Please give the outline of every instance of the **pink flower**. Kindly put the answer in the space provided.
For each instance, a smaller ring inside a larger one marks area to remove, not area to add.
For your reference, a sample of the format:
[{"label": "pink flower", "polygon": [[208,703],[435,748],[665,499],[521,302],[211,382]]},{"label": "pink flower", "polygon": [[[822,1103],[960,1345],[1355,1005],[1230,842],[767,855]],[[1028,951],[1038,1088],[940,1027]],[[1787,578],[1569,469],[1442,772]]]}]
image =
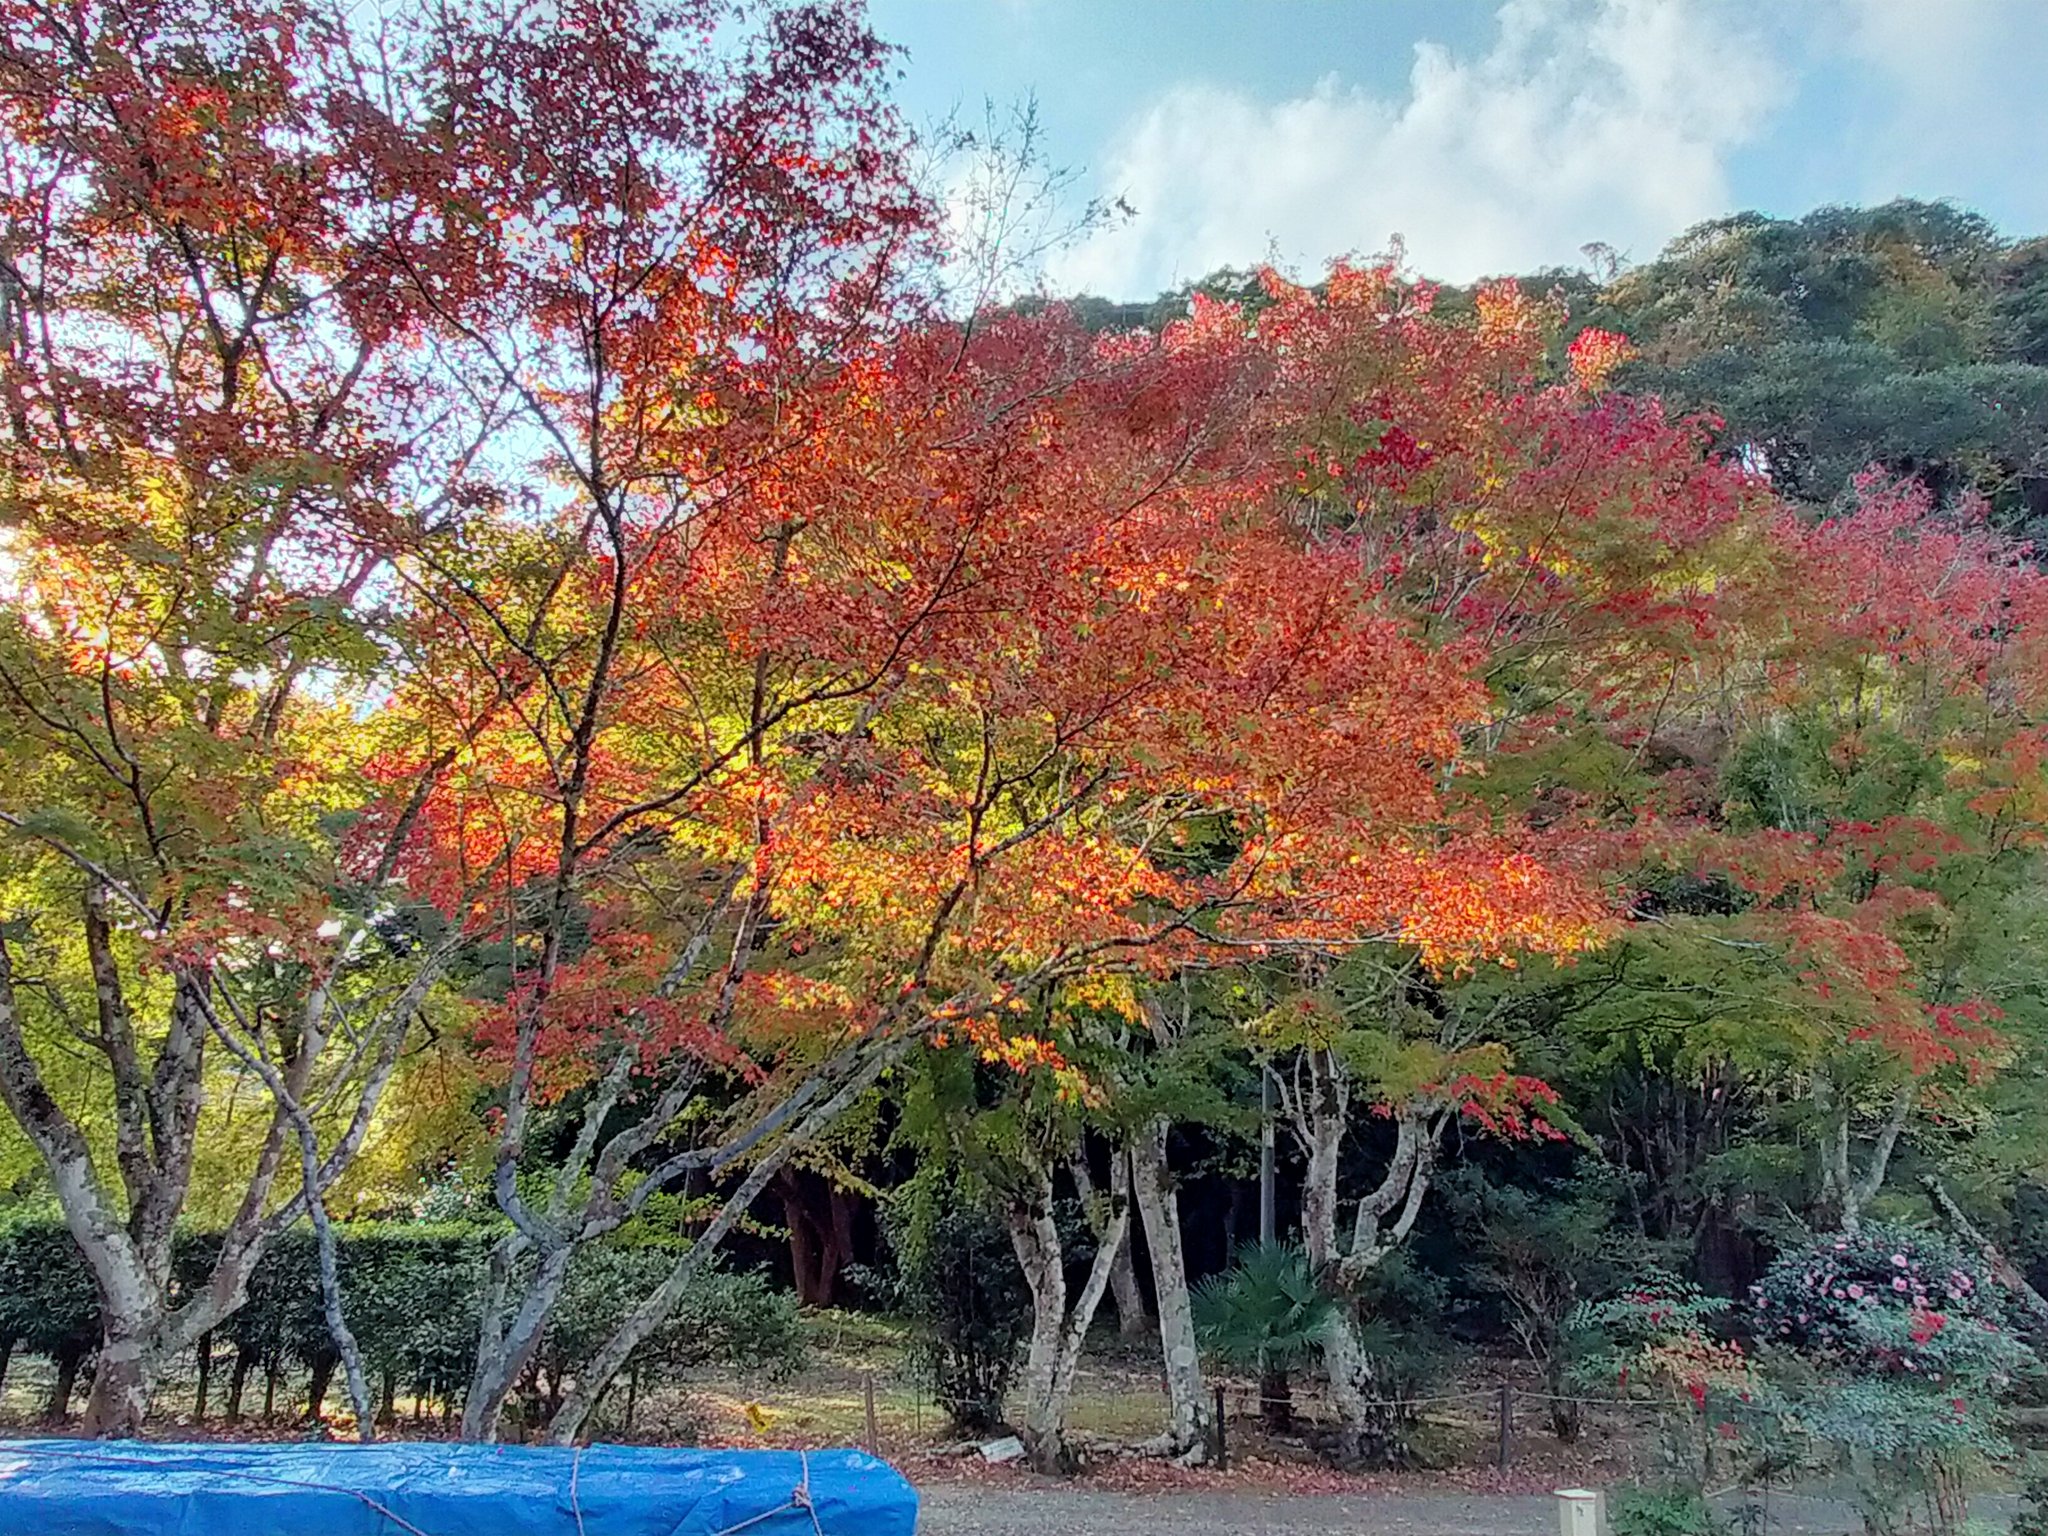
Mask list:
[{"label": "pink flower", "polygon": [[1861,1299],[1864,1295],[1864,1288],[1858,1284],[1851,1284],[1847,1289],[1847,1296],[1853,1299]]},{"label": "pink flower", "polygon": [[1908,1282],[1902,1277],[1893,1278],[1892,1287],[1896,1292],[1905,1292],[1909,1289]]},{"label": "pink flower", "polygon": [[1907,1267],[1908,1263],[1906,1256],[1901,1253],[1895,1253],[1891,1255],[1891,1263],[1895,1266],[1901,1268]]}]

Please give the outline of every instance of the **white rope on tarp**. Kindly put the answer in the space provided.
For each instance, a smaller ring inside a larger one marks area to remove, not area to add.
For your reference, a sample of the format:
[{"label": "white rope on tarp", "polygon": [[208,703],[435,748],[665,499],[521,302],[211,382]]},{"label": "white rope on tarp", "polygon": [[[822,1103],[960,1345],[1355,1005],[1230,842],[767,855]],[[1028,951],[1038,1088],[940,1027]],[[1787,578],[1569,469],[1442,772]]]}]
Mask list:
[{"label": "white rope on tarp", "polygon": [[811,1482],[807,1451],[798,1450],[801,1461],[801,1480],[788,1501],[716,1532],[712,1536],[730,1536],[773,1519],[792,1509],[801,1510],[809,1517],[815,1536],[825,1536],[811,1494]]}]

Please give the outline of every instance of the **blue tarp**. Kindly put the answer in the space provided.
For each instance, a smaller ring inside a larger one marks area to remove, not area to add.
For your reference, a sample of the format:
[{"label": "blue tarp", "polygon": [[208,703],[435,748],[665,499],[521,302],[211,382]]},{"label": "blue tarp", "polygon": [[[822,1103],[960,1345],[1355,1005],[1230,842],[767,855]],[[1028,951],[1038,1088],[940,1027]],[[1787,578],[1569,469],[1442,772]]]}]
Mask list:
[{"label": "blue tarp", "polygon": [[604,1536],[711,1536],[741,1530],[758,1536],[913,1536],[918,1496],[894,1468],[861,1452],[701,1451],[603,1445],[570,1449],[433,1443],[335,1444],[178,1444],[28,1440],[0,1442],[0,1532],[8,1536],[432,1536]]}]

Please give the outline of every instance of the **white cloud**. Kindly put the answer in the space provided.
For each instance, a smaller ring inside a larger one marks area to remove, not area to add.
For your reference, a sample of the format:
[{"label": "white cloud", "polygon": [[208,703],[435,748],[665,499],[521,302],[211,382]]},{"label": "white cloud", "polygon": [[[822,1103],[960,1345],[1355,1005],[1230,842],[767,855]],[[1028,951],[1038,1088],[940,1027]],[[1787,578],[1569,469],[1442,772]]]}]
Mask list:
[{"label": "white cloud", "polygon": [[1971,195],[1989,186],[2008,187],[2023,206],[2048,207],[2041,194],[2040,163],[2048,148],[2048,126],[2034,107],[2040,62],[2048,52],[2048,7],[2039,0],[1847,0],[1844,34],[1852,55],[1873,69],[1883,116],[1862,157],[1865,167],[1863,196],[1881,197],[1909,190],[1924,195]]},{"label": "white cloud", "polygon": [[2002,58],[2017,67],[2035,67],[2039,56],[2023,45],[2048,30],[2048,12],[2035,0],[1892,0],[1849,0],[1849,35],[1857,51],[1891,75],[1894,88],[1932,104],[1945,101],[1952,113],[1974,117],[1966,91]]},{"label": "white cloud", "polygon": [[1570,260],[1596,238],[1646,257],[1676,230],[1728,207],[1725,163],[1730,153],[1755,137],[1785,96],[1788,82],[1776,59],[1721,0],[1504,0],[1487,52],[1464,58],[1433,42],[1418,43],[1405,93],[1375,94],[1332,74],[1304,96],[1270,105],[1223,86],[1186,85],[1172,90],[1128,122],[1109,151],[1098,189],[1134,203],[1138,217],[1088,238],[1052,263],[1058,288],[1138,297],[1229,263],[1243,264],[1276,252],[1283,261],[1317,266],[1333,255],[1381,250],[1398,234],[1415,269],[1452,280]]}]

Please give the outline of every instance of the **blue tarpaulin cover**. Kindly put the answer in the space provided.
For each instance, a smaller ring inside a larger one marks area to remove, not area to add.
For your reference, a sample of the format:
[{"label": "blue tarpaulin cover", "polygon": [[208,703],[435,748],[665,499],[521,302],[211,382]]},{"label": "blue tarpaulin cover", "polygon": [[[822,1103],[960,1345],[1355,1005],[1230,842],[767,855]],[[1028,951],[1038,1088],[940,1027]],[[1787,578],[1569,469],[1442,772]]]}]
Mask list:
[{"label": "blue tarpaulin cover", "polygon": [[32,1536],[543,1536],[711,1536],[743,1530],[756,1536],[913,1536],[918,1496],[889,1465],[860,1452],[705,1451],[599,1445],[581,1449],[430,1443],[338,1444],[181,1444],[29,1440],[0,1442],[0,1533]]}]

